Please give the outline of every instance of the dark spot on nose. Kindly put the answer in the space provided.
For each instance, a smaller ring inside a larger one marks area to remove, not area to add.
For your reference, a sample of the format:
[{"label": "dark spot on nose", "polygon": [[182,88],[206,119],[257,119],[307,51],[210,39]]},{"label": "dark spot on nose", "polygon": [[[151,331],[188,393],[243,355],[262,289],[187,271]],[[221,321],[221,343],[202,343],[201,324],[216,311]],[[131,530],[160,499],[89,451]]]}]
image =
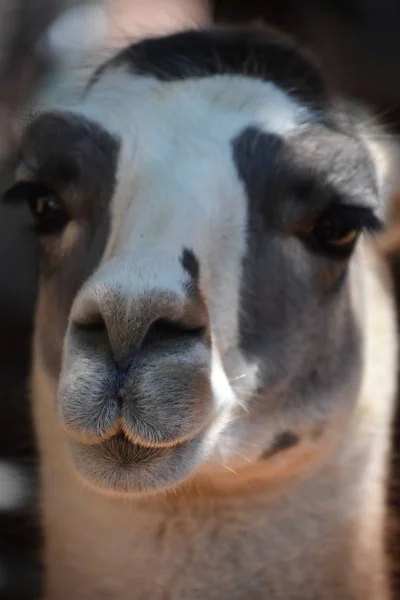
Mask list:
[{"label": "dark spot on nose", "polygon": [[182,254],[181,259],[181,263],[183,267],[193,280],[195,282],[197,282],[199,277],[199,263],[193,251],[186,248],[184,248]]},{"label": "dark spot on nose", "polygon": [[271,457],[279,452],[286,450],[296,445],[299,441],[299,436],[293,432],[289,431],[284,431],[277,435],[273,441],[271,445],[267,450],[263,452],[260,458],[263,459],[267,459]]}]

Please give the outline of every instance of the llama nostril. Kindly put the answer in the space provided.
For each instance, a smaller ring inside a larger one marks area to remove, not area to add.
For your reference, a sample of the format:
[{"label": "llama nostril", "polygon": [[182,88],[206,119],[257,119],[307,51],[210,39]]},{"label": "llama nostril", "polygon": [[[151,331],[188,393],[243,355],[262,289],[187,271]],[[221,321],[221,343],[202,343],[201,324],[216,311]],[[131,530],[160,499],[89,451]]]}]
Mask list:
[{"label": "llama nostril", "polygon": [[166,318],[159,318],[152,323],[147,332],[143,340],[143,344],[148,344],[157,341],[185,336],[198,337],[204,336],[206,331],[206,326],[201,322],[192,323],[188,324],[174,321]]},{"label": "llama nostril", "polygon": [[161,290],[150,290],[144,295],[136,295],[116,289],[111,285],[100,284],[89,288],[76,299],[71,315],[71,327],[70,332],[75,344],[86,352],[86,356],[94,361],[100,356],[107,357],[108,367],[116,389],[120,389],[126,384],[125,380],[135,358],[143,352],[154,351],[161,346],[172,348],[178,344],[202,341],[208,344],[207,329],[207,312],[200,301],[188,299],[183,295]]}]

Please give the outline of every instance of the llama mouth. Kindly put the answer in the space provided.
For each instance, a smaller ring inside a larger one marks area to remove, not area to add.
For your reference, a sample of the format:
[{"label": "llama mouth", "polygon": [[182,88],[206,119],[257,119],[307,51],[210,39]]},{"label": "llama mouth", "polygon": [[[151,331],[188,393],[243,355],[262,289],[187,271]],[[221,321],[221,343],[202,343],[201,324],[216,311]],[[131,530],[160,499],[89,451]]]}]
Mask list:
[{"label": "llama mouth", "polygon": [[159,448],[146,446],[132,442],[124,433],[120,433],[97,445],[105,459],[110,461],[122,467],[141,466],[151,463],[155,460],[159,460],[169,453],[167,448]]},{"label": "llama mouth", "polygon": [[201,454],[200,450],[202,442],[201,436],[171,447],[149,447],[131,442],[122,432],[98,444],[84,444],[70,440],[69,445],[70,452],[73,463],[80,476],[91,486],[105,492],[129,493],[154,492],[174,486],[187,477],[194,470],[201,460]]}]

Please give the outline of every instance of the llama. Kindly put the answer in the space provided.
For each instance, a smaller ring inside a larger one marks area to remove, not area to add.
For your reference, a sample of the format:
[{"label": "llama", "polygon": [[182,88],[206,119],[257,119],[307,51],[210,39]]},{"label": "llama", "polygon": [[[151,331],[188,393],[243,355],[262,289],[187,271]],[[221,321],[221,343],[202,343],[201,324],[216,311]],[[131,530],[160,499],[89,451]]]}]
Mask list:
[{"label": "llama", "polygon": [[384,599],[390,597],[384,538],[387,467],[396,388],[397,335],[390,277],[372,236],[385,222],[392,156],[369,135],[363,114],[344,99],[332,98],[317,67],[294,47],[274,35],[230,29],[185,32],[141,41],[123,50],[96,71],[78,102],[45,110],[35,116],[24,132],[16,181],[3,198],[9,202],[25,201],[32,212],[42,254],[34,340],[31,386],[34,418],[41,461],[41,486],[46,600],[238,599]]}]

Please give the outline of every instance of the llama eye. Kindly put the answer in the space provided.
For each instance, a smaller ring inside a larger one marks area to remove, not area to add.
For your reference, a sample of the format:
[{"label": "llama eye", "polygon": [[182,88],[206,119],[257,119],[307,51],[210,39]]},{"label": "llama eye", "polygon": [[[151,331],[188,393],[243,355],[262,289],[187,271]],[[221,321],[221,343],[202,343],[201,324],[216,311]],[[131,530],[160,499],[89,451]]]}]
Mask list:
[{"label": "llama eye", "polygon": [[64,227],[68,219],[68,217],[60,201],[47,187],[42,184],[34,182],[18,182],[3,195],[3,200],[7,202],[26,202],[34,219],[35,230],[40,234],[46,234],[55,233]]},{"label": "llama eye", "polygon": [[331,245],[337,247],[343,247],[355,242],[362,228],[362,225],[349,218],[345,211],[339,210],[334,211],[330,210],[321,217],[316,222],[312,231],[315,240],[323,244]]},{"label": "llama eye", "polygon": [[337,204],[330,207],[317,219],[307,236],[308,240],[315,246],[328,253],[340,256],[344,256],[349,254],[353,248],[360,234],[363,230],[374,231],[381,229],[382,225],[378,218],[374,215],[371,209],[365,207],[342,205]]},{"label": "llama eye", "polygon": [[60,204],[55,197],[48,193],[48,194],[39,196],[35,198],[29,198],[28,205],[37,225],[40,229],[44,228],[53,230],[64,224],[64,214],[60,205]]}]

